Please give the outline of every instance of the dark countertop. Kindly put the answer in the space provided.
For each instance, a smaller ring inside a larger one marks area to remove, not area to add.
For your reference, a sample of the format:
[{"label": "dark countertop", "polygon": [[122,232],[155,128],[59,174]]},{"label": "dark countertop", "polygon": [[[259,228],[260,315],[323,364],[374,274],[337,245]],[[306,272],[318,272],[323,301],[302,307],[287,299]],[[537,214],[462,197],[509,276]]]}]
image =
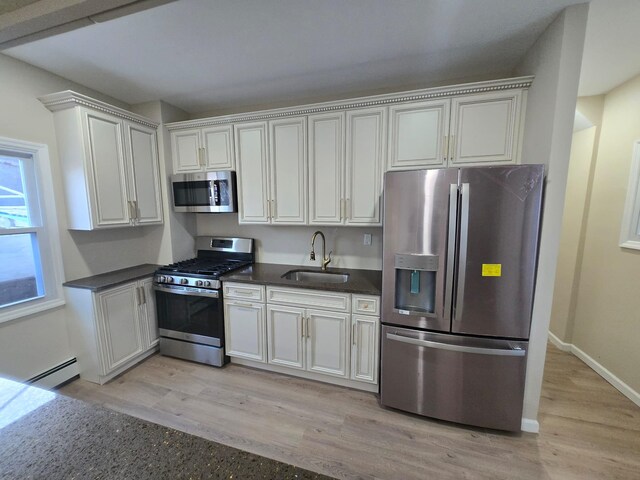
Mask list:
[{"label": "dark countertop", "polygon": [[337,268],[328,268],[328,272],[339,273],[346,273],[350,275],[347,283],[299,282],[282,278],[282,275],[291,270],[297,270],[322,271],[319,267],[259,263],[255,263],[249,267],[234,271],[221,277],[221,281],[249,283],[300,288],[372,295],[381,295],[382,272],[377,270],[368,270]]},{"label": "dark countertop", "polygon": [[0,378],[0,403],[3,407],[0,413],[0,479],[151,479],[155,480],[196,478],[201,479],[330,479],[325,476],[146,421],[54,393]]},{"label": "dark countertop", "polygon": [[65,282],[63,286],[76,288],[87,289],[94,291],[99,291],[105,289],[152,275],[154,271],[161,266],[153,264],[142,264],[136,266],[127,268],[92,276]]}]

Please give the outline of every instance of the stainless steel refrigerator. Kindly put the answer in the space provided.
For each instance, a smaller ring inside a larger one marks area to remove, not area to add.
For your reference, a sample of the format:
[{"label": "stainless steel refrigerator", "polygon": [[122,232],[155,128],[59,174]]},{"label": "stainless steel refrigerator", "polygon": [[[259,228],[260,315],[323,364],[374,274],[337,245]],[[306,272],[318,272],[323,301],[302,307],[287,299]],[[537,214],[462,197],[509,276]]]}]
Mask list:
[{"label": "stainless steel refrigerator", "polygon": [[503,167],[478,167],[389,172],[385,175],[384,204],[381,364],[381,403],[386,406],[431,417],[476,426],[514,431],[521,429],[526,361],[535,282],[544,172],[542,164]]}]

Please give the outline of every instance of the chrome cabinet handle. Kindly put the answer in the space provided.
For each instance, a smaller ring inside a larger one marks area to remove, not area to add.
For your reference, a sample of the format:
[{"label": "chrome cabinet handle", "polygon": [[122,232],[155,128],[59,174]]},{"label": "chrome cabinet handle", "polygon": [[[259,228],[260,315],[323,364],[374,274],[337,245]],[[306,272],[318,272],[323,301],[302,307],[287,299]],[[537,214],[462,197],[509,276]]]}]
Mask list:
[{"label": "chrome cabinet handle", "polygon": [[142,304],[146,304],[146,295],[144,287],[139,287],[140,292],[141,296],[141,302]]},{"label": "chrome cabinet handle", "polygon": [[444,135],[443,138],[443,159],[445,163],[448,159],[449,137],[448,135]]},{"label": "chrome cabinet handle", "polygon": [[465,284],[467,261],[468,233],[469,213],[469,204],[470,186],[468,182],[461,185],[461,204],[460,227],[459,250],[458,259],[459,257],[458,272],[458,282],[456,296],[456,304],[452,322],[460,321],[463,313]]},{"label": "chrome cabinet handle", "polygon": [[413,338],[391,333],[386,333],[386,339],[424,347],[463,353],[470,353],[486,355],[503,356],[517,356],[521,357],[526,355],[526,350],[522,349],[499,349],[475,347],[457,345],[419,339]]},{"label": "chrome cabinet handle", "polygon": [[355,345],[357,344],[356,337],[356,324],[355,322],[352,326],[352,344]]},{"label": "chrome cabinet handle", "polygon": [[239,306],[248,307],[252,307],[253,305],[249,303],[245,302],[241,302],[235,301],[234,303]]},{"label": "chrome cabinet handle", "polygon": [[140,287],[136,287],[136,302],[137,306],[140,306],[141,304]]},{"label": "chrome cabinet handle", "polygon": [[304,318],[301,314],[299,317],[301,328],[301,338],[305,339],[305,333]]},{"label": "chrome cabinet handle", "polygon": [[205,166],[205,157],[204,152],[205,154],[205,149],[202,147],[201,146],[198,150],[198,155],[199,165],[201,166]]},{"label": "chrome cabinet handle", "polygon": [[138,211],[138,207],[137,200],[133,200],[135,201],[132,201],[133,207],[134,219],[137,221],[139,218]]},{"label": "chrome cabinet handle", "polygon": [[277,216],[276,205],[276,201],[274,198],[272,201],[271,199],[272,205],[271,211],[272,215],[272,218],[274,218]]},{"label": "chrome cabinet handle", "polygon": [[454,160],[454,155],[456,150],[455,141],[455,135],[451,135],[450,138],[448,145],[449,155],[449,160],[452,161]]}]

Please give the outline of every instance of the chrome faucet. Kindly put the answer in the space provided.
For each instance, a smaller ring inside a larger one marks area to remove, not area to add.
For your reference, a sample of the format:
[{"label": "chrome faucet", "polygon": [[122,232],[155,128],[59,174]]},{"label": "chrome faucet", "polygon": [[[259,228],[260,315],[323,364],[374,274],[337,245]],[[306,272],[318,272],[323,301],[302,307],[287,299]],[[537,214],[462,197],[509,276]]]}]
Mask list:
[{"label": "chrome faucet", "polygon": [[324,234],[320,231],[316,231],[312,237],[311,244],[311,248],[310,259],[315,260],[314,242],[315,242],[317,235],[320,235],[322,239],[322,263],[321,270],[325,271],[327,270],[327,266],[331,261],[331,255],[332,251],[330,251],[328,257],[325,256],[326,246],[326,240]]}]

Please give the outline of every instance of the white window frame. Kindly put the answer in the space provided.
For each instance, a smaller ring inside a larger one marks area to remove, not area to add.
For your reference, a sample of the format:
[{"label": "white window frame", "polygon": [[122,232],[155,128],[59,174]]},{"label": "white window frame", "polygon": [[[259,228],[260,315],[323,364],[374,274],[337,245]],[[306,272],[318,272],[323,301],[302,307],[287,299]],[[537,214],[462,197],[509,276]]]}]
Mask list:
[{"label": "white window frame", "polygon": [[42,280],[44,285],[45,295],[0,308],[0,323],[6,322],[37,313],[59,307],[65,304],[62,285],[64,278],[64,274],[60,244],[52,176],[49,153],[47,145],[0,137],[0,150],[12,152],[30,158],[27,162],[33,166],[36,185],[28,185],[27,195],[32,202],[35,195],[39,205],[33,211],[39,221],[37,226],[33,228],[0,228],[0,235],[7,235],[25,233],[36,233],[39,249]]},{"label": "white window frame", "polygon": [[620,247],[640,250],[640,140],[637,140],[634,145],[627,194],[622,222],[620,241]]}]

